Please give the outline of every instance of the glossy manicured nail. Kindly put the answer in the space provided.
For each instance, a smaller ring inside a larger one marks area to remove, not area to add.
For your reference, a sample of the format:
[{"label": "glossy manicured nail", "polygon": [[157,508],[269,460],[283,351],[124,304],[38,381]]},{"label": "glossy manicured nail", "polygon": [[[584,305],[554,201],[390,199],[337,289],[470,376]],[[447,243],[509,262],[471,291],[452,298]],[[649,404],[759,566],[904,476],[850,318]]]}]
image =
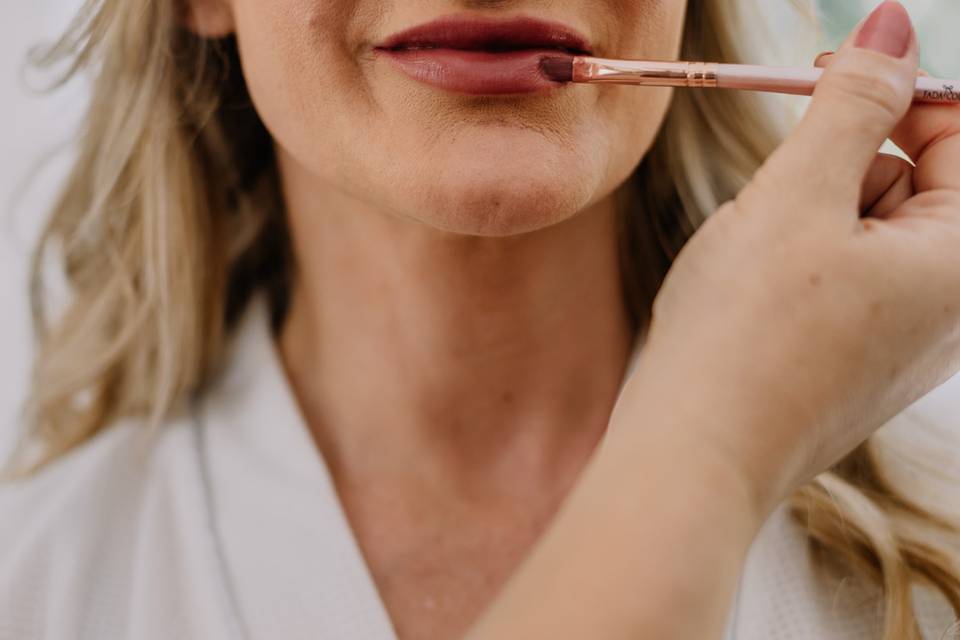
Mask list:
[{"label": "glossy manicured nail", "polygon": [[877,7],[862,26],[856,37],[855,46],[872,50],[897,58],[901,58],[907,53],[911,40],[913,28],[909,14],[903,5],[894,0],[886,0]]}]

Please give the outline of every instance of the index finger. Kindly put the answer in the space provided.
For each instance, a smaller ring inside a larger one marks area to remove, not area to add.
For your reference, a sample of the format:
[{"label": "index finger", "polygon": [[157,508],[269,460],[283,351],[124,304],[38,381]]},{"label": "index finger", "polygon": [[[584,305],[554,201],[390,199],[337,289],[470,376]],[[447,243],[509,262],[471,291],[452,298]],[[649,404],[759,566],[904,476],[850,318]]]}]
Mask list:
[{"label": "index finger", "polygon": [[[914,174],[914,185],[917,192],[946,188],[960,191],[960,105],[953,103],[940,104],[916,102],[891,133],[890,139],[917,165]],[[816,59],[815,66],[824,67],[830,64],[833,53],[823,53]],[[929,76],[926,71],[920,70],[918,75]]]},{"label": "index finger", "polygon": [[960,191],[960,111],[960,105],[952,104],[915,103],[891,133],[891,140],[905,152],[915,164],[914,182],[917,193],[937,189],[948,189]]}]

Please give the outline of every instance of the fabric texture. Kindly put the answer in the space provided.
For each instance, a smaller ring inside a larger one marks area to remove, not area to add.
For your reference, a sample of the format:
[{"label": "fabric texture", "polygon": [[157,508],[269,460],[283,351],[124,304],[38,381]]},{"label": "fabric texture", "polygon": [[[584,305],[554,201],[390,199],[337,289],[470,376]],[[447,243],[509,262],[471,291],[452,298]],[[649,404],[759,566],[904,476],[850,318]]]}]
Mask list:
[{"label": "fabric texture", "polygon": [[[271,336],[266,299],[254,298],[234,336],[228,367],[198,403],[196,415],[187,410],[169,419],[163,429],[152,435],[134,421],[121,421],[30,480],[0,488],[0,640],[210,639],[396,640],[390,619],[344,513],[328,470],[311,437],[286,378]],[[724,640],[873,640],[880,637],[877,595],[850,578],[836,584],[825,581],[812,563],[802,532],[782,505],[770,517],[751,547],[737,595],[732,604]],[[954,617],[941,596],[917,590],[926,640],[943,638]]]}]

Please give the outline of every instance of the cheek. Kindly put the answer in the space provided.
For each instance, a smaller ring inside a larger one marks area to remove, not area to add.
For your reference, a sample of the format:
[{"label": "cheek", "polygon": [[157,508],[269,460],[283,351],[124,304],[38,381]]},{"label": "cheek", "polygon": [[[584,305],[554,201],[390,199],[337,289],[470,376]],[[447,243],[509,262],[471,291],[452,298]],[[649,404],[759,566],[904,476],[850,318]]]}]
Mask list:
[{"label": "cheek", "polygon": [[345,130],[344,114],[355,113],[362,102],[359,89],[360,83],[352,68],[350,53],[343,48],[342,18],[338,10],[343,2],[313,2],[306,0],[290,0],[271,2],[259,0],[242,0],[235,3],[236,32],[243,70],[251,98],[265,125],[277,143],[297,155],[306,150],[323,165],[324,161],[337,157],[338,136],[330,133]]},{"label": "cheek", "polygon": [[625,5],[617,14],[618,20],[611,29],[610,49],[611,57],[664,60],[676,59],[680,51],[688,5],[686,0],[626,0],[621,4]]},{"label": "cheek", "polygon": [[611,190],[628,178],[640,163],[655,141],[670,105],[673,89],[662,87],[636,87],[608,85],[604,97],[604,125],[610,133],[607,151],[608,172],[605,189]]},{"label": "cheek", "polygon": [[[605,85],[600,90],[597,106],[603,120],[614,133],[611,139],[612,153],[612,164],[620,167],[627,166],[635,168],[654,140],[668,111],[674,89],[663,87],[648,87]],[[611,49],[611,56],[635,59],[668,60],[677,59],[680,53],[687,3],[683,0],[659,0],[643,1],[635,0],[620,14],[624,22],[617,26]]]}]

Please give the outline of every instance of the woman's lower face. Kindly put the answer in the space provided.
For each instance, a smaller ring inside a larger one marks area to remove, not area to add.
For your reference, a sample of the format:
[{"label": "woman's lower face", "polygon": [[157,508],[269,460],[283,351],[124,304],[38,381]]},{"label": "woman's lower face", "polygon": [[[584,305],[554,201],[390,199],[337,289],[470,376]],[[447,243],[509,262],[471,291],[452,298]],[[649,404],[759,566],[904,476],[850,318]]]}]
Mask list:
[{"label": "woman's lower face", "polygon": [[561,24],[585,37],[593,56],[674,60],[678,56],[688,0],[634,0],[494,2],[437,0],[414,2],[371,0],[192,0],[197,30],[215,17],[237,35],[245,75],[254,104],[277,144],[283,172],[300,174],[296,184],[309,185],[311,201],[353,203],[356,207],[411,219],[435,228],[462,234],[504,236],[540,229],[562,221],[610,196],[637,166],[660,128],[671,98],[670,89],[587,85],[556,85],[537,92],[486,95],[443,88],[414,79],[376,47],[398,32],[450,15],[506,20],[523,16]]}]

